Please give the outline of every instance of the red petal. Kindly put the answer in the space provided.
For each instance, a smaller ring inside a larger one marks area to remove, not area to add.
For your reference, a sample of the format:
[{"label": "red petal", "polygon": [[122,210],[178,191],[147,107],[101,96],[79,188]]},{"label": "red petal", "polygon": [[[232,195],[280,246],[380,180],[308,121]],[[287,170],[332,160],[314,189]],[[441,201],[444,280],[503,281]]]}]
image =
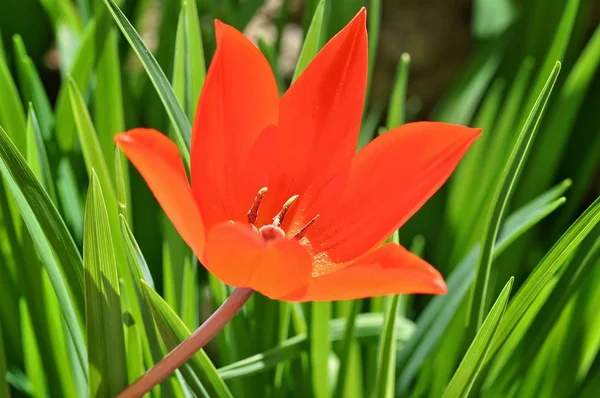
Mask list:
[{"label": "red petal", "polygon": [[355,152],[360,126],[366,88],[368,59],[367,50],[367,38],[365,20],[366,13],[363,8],[346,27],[329,41],[281,99],[279,122],[280,131],[277,149],[277,160],[276,173],[269,184],[271,192],[265,205],[272,212],[277,212],[285,201],[295,194],[302,195],[310,185],[316,190],[333,175],[338,168],[348,165]]},{"label": "red petal", "polygon": [[177,146],[164,135],[156,130],[148,129],[133,129],[126,133],[115,135],[115,142],[138,170],[161,206],[181,236],[194,251],[198,257],[202,259],[205,237],[205,232],[200,213],[196,205]]},{"label": "red petal", "polygon": [[203,87],[194,124],[191,154],[191,176],[194,195],[201,211],[205,224],[209,228],[216,223],[232,219],[242,220],[252,203],[252,197],[247,204],[237,193],[246,176],[245,168],[250,151],[256,139],[266,126],[278,124],[278,93],[274,77],[267,61],[258,48],[233,27],[216,21],[215,26],[217,48]]},{"label": "red petal", "polygon": [[238,287],[250,287],[268,297],[277,299],[294,291],[306,285],[311,278],[312,266],[312,260],[306,248],[300,245],[297,241],[284,239],[266,242],[260,234],[248,224],[229,222],[225,222],[213,227],[209,232],[206,247],[204,264],[209,271],[226,284]]},{"label": "red petal", "polygon": [[441,123],[420,122],[407,124],[388,132],[374,140],[355,156],[346,185],[339,197],[319,198],[320,203],[315,203],[322,216],[306,234],[315,253],[326,252],[332,263],[344,263],[361,256],[382,242],[409,219],[440,187],[447,179],[474,140],[479,136],[481,130]]},{"label": "red petal", "polygon": [[312,279],[306,287],[282,299],[289,301],[322,301],[355,299],[393,294],[410,294],[414,293],[445,294],[447,289],[443,279],[439,272],[428,263],[397,244],[391,243],[383,246],[351,264],[335,272]]}]

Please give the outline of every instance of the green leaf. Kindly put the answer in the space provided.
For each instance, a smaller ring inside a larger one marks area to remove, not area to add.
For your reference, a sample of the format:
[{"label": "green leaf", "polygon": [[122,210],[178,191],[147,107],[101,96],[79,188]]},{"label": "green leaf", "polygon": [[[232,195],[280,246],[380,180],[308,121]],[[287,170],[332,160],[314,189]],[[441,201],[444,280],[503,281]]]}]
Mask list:
[{"label": "green leaf", "polygon": [[73,146],[75,134],[75,122],[70,100],[70,93],[71,80],[79,87],[87,87],[88,81],[94,65],[96,54],[96,34],[97,30],[95,21],[91,21],[86,28],[81,43],[69,72],[70,79],[63,82],[59,91],[55,109],[56,135],[59,146],[63,151],[67,152],[71,150]]},{"label": "green leaf", "polygon": [[82,331],[84,315],[83,304],[83,269],[81,257],[64,223],[55,207],[35,176],[27,166],[25,161],[1,127],[0,129],[0,171],[14,197],[24,221],[33,239],[34,244],[50,277],[53,286],[61,306],[67,327],[73,340],[78,359],[83,369],[87,369],[86,351]]},{"label": "green leaf", "polygon": [[206,71],[202,38],[200,24],[196,5],[196,1],[189,1],[185,0],[182,5],[177,28],[177,32],[175,42],[175,48],[173,72],[173,89],[189,120],[192,121],[194,118],[198,101],[205,77]]},{"label": "green leaf", "polygon": [[[119,206],[114,185],[112,176],[106,164],[104,156],[90,116],[88,112],[83,99],[74,81],[70,79],[69,84],[69,93],[74,117],[86,167],[88,171],[88,176],[94,170],[101,185],[106,203],[109,219],[113,236],[113,243],[115,247],[115,252],[120,270],[119,276],[129,282],[129,272],[126,266],[126,257],[123,245],[118,232],[119,230],[118,212]],[[128,293],[133,294],[130,283],[127,283]]]},{"label": "green leaf", "polygon": [[74,4],[67,0],[40,0],[41,5],[44,7],[51,18],[53,23],[56,25],[64,24],[77,31],[81,29],[81,23]]},{"label": "green leaf", "polygon": [[382,0],[369,0],[369,11],[367,15],[367,24],[369,36],[368,45],[368,80],[366,100],[368,104],[370,96],[371,85],[375,68],[375,61],[377,54],[381,21],[381,16]]},{"label": "green leaf", "polygon": [[90,397],[113,397],[127,386],[127,372],[125,346],[122,324],[120,290],[115,256],[106,206],[99,181],[95,174],[92,170],[86,204],[84,224],[84,243],[85,293],[86,321],[89,371]]},{"label": "green leaf", "polygon": [[[37,354],[43,358],[41,368],[37,370],[38,364],[31,364],[34,370],[43,374],[34,377],[45,383],[38,385],[38,393],[45,396],[46,389],[62,396],[71,396],[78,395],[77,386],[80,394],[87,390],[87,383],[83,380],[74,381],[71,362],[75,359],[70,355],[65,355],[67,348],[67,339],[64,329],[64,324],[61,314],[61,308],[47,273],[42,267],[30,236],[26,231],[22,231],[22,243],[18,248],[22,255],[21,265],[17,270],[20,288],[26,303],[21,316],[29,318],[25,321],[22,317],[23,327],[23,333],[29,333],[25,330],[26,325],[32,329],[33,336],[24,337],[24,344],[29,344],[32,352],[25,357],[30,357],[33,362]],[[41,135],[30,103],[30,110],[28,119],[27,154],[28,164],[40,182],[44,180],[44,173],[49,173],[49,166],[40,159],[36,136],[41,140]],[[53,183],[51,177],[47,181]]]},{"label": "green leaf", "polygon": [[[404,345],[398,356],[398,368],[402,369],[398,385],[399,391],[405,391],[423,364],[429,354],[443,335],[449,323],[468,292],[474,279],[476,263],[480,247],[476,247],[461,261],[446,280],[449,293],[445,296],[438,296],[434,297],[418,319],[416,331],[409,341]],[[505,221],[499,238],[495,245],[493,253],[495,257],[504,252],[515,240],[564,203],[565,199],[560,197],[571,183],[567,182],[561,184],[545,193],[513,213]]]},{"label": "green leaf", "polygon": [[[140,339],[144,352],[149,354],[146,358],[146,364],[150,367],[162,359],[163,355],[161,348],[161,342],[152,315],[152,311],[147,300],[146,301],[141,281],[143,281],[153,288],[154,283],[145,259],[129,227],[125,218],[121,214],[120,218],[122,235],[124,240],[130,269],[136,295],[137,303],[140,309],[141,318],[147,339]],[[166,396],[175,396],[175,392],[179,387],[179,382],[176,376],[174,374],[161,384],[161,392]]]},{"label": "green leaf", "polygon": [[329,376],[329,357],[331,350],[331,343],[329,331],[329,324],[332,310],[330,302],[312,302],[311,307],[310,338],[310,349],[311,371],[313,393],[316,398],[324,398],[329,397],[330,393]]},{"label": "green leaf", "polygon": [[[566,3],[559,24],[554,28],[555,34],[549,48],[543,59],[544,60],[540,67],[537,78],[529,91],[529,95],[525,103],[525,109],[532,109],[537,100],[537,93],[541,92],[547,81],[546,76],[550,75],[555,68],[556,62],[563,59],[568,47],[580,5],[580,0],[573,0]],[[522,123],[525,119],[525,114],[523,114]]]},{"label": "green leaf", "polygon": [[106,163],[100,143],[90,116],[88,112],[82,96],[74,80],[69,79],[69,95],[71,103],[72,113],[75,120],[84,158],[88,172],[90,175],[93,168],[103,188],[104,195],[106,195],[107,204],[109,208],[117,208],[116,203],[116,194],[113,186],[112,179],[109,169]]},{"label": "green leaf", "polygon": [[512,276],[502,290],[486,317],[477,334],[469,347],[456,372],[450,381],[444,393],[443,397],[467,397],[476,378],[483,365],[484,361],[492,343],[506,308],[514,280]]},{"label": "green leaf", "polygon": [[40,182],[48,194],[53,203],[59,203],[55,191],[53,178],[51,174],[51,170],[46,151],[45,146],[37,116],[33,108],[32,104],[30,104],[28,113],[27,126],[27,147],[28,163],[32,169],[34,164],[38,167],[39,173],[36,170],[36,174],[38,177]]},{"label": "green leaf", "polygon": [[[475,165],[477,178],[471,178],[471,186],[465,186],[455,177],[452,181],[452,190],[448,200],[451,209],[448,213],[457,229],[457,236],[453,244],[452,254],[453,258],[461,258],[476,242],[482,234],[484,218],[479,215],[486,213],[486,208],[490,205],[494,184],[498,179],[510,154],[511,145],[516,138],[515,133],[518,129],[517,123],[524,96],[529,87],[529,80],[534,64],[532,58],[526,58],[522,63],[508,93],[504,104],[491,131],[484,130],[484,136],[490,136],[485,149],[485,156],[480,159],[480,163]],[[465,198],[469,198],[470,206],[463,206]],[[461,192],[461,186],[466,190],[468,192]]]},{"label": "green leaf", "polygon": [[522,189],[526,192],[524,197],[529,197],[544,189],[551,184],[557,173],[562,158],[567,148],[567,141],[571,135],[579,111],[600,63],[600,27],[598,27],[571,71],[557,95],[556,100],[548,113],[549,118],[532,154],[529,165],[524,171]]},{"label": "green leaf", "polygon": [[115,146],[114,148],[115,180],[117,198],[119,209],[119,214],[124,216],[126,219],[131,220],[129,210],[131,202],[131,193],[129,179],[129,167],[125,156],[123,152],[121,152],[119,148]]},{"label": "green leaf", "polygon": [[387,114],[386,128],[389,130],[399,126],[406,122],[406,95],[411,57],[408,53],[403,53],[399,60],[394,84]]},{"label": "green leaf", "polygon": [[37,114],[41,132],[44,139],[49,140],[52,135],[54,127],[54,116],[53,111],[42,81],[38,73],[32,60],[27,54],[23,41],[19,35],[13,36],[13,44],[17,61],[17,69],[21,87],[24,97],[25,103],[32,102]]},{"label": "green leaf", "polygon": [[326,29],[324,20],[325,8],[325,0],[320,0],[315,10],[298,58],[292,81],[295,81],[306,68],[318,52],[323,44],[322,38]]},{"label": "green leaf", "polygon": [[191,132],[191,126],[185,114],[177,100],[177,98],[172,88],[155,58],[145,45],[141,38],[134,28],[116,4],[111,0],[104,0],[104,1],[122,32],[138,56],[156,89],[170,118],[174,128],[176,141],[182,154],[185,163],[189,165],[189,151]]},{"label": "green leaf", "polygon": [[121,81],[120,63],[118,49],[117,32],[111,29],[106,40],[103,50],[99,56],[96,82],[94,116],[95,126],[100,147],[104,156],[104,162],[109,171],[115,170],[114,161],[114,143],[113,138],[115,134],[125,131],[125,121]]},{"label": "green leaf", "polygon": [[[473,231],[471,224],[462,222],[474,213],[478,213],[479,208],[486,204],[479,201],[472,201],[471,197],[480,190],[487,188],[481,185],[481,165],[486,163],[491,148],[490,141],[495,138],[494,129],[496,119],[504,92],[505,83],[504,79],[497,79],[492,85],[482,102],[481,107],[472,125],[482,129],[483,133],[473,144],[460,163],[453,175],[450,195],[446,206],[454,229],[465,229],[467,234],[478,235],[477,231]],[[469,202],[470,206],[463,205]],[[508,141],[502,144],[507,145]]]},{"label": "green leaf", "polygon": [[[300,333],[280,343],[277,347],[244,359],[218,369],[220,375],[225,379],[229,379],[252,375],[269,369],[282,362],[296,358],[309,349],[308,337],[306,333]],[[375,342],[381,335],[384,323],[384,317],[382,313],[361,313],[356,316],[353,337],[366,342]],[[329,321],[329,331],[332,343],[345,339],[348,328],[348,320],[344,318],[336,318]],[[398,340],[398,344],[402,344],[410,337],[414,330],[414,324],[406,318],[399,317],[395,334]]]},{"label": "green leaf", "polygon": [[26,146],[25,138],[26,124],[25,112],[15,84],[9,70],[8,66],[2,58],[0,58],[0,92],[2,95],[0,98],[0,124],[5,127],[15,145],[21,154],[25,154]]},{"label": "green leaf", "polygon": [[[600,226],[596,225],[579,247],[567,266],[557,279],[556,283],[551,282],[547,288],[537,297],[531,307],[525,314],[503,347],[494,364],[494,371],[489,371],[496,376],[501,375],[500,381],[505,385],[521,375],[525,374],[538,355],[547,346],[554,329],[561,327],[564,331],[565,336],[586,335],[584,334],[597,335],[591,331],[595,318],[588,321],[577,319],[585,317],[585,307],[589,306],[595,309],[596,300],[585,293],[591,290],[595,290],[595,286],[591,289],[585,289],[584,284],[593,285],[597,278],[595,270],[600,258],[600,242],[598,238],[600,231]],[[583,350],[573,349],[573,339],[559,342],[563,353],[569,352],[569,358],[562,358],[571,363],[579,363],[584,362],[578,357]],[[568,380],[570,376],[575,377],[576,367],[571,367],[567,370],[562,371],[562,380]],[[597,349],[592,349],[591,355],[584,361],[588,363],[596,357]],[[561,383],[557,379],[555,383],[556,391]],[[579,330],[584,323],[584,328],[590,332]],[[583,338],[582,341],[586,342],[592,340]],[[584,345],[579,341],[576,345]],[[512,364],[509,368],[506,363]]]},{"label": "green leaf", "polygon": [[25,363],[25,369],[31,383],[31,396],[36,397],[46,397],[47,391],[46,376],[42,365],[43,361],[39,349],[31,319],[29,310],[25,301],[21,300],[19,305],[21,316],[21,325],[23,344]]},{"label": "green leaf", "polygon": [[57,193],[60,200],[65,222],[73,233],[73,235],[80,244],[83,234],[83,224],[84,204],[77,184],[77,180],[71,163],[68,158],[63,157],[58,164],[56,182]]},{"label": "green leaf", "polygon": [[480,101],[499,66],[505,43],[500,40],[492,44],[483,47],[475,53],[463,72],[455,82],[451,88],[434,110],[433,120],[461,124],[469,124],[473,115],[478,107]]},{"label": "green leaf", "polygon": [[392,398],[395,396],[395,364],[397,348],[396,347],[396,339],[394,334],[396,330],[396,322],[398,317],[399,295],[388,296],[385,311],[385,319],[378,350],[377,368],[375,388],[372,394],[373,397]]},{"label": "green leaf", "polygon": [[547,288],[551,280],[565,264],[570,264],[567,260],[583,240],[600,221],[600,198],[598,198],[571,226],[554,245],[535,268],[515,295],[507,309],[504,318],[499,327],[497,337],[490,353],[490,359],[504,343],[519,321],[542,291]]},{"label": "green leaf", "polygon": [[[196,387],[196,393],[200,393],[204,387],[211,397],[233,397],[223,380],[210,360],[203,350],[200,350],[180,369],[186,381],[190,387]],[[154,316],[155,321],[167,350],[171,350],[191,334],[183,322],[173,311],[168,305],[153,289],[144,282],[142,282],[143,291]]]},{"label": "green leaf", "polygon": [[521,171],[527,155],[535,136],[536,131],[560,69],[560,63],[557,62],[530,113],[512,150],[510,157],[498,182],[492,202],[490,214],[484,230],[484,237],[477,267],[475,283],[472,289],[470,318],[471,330],[478,330],[487,312],[487,300],[493,248],[500,229],[501,220]]},{"label": "green leaf", "polygon": [[4,345],[2,329],[2,325],[0,323],[0,396],[8,398],[12,397],[11,396],[9,386],[5,376],[7,372],[6,352],[4,348]]},{"label": "green leaf", "polygon": [[336,398],[344,396],[347,385],[346,381],[349,374],[350,363],[351,359],[351,352],[355,338],[356,319],[361,310],[362,302],[359,300],[351,300],[349,304],[350,308],[348,312],[346,326],[343,337],[341,349],[338,356],[339,356],[340,367],[338,371],[338,376],[333,396]]},{"label": "green leaf", "polygon": [[259,37],[258,42],[258,46],[261,51],[269,63],[272,71],[274,75],[277,87],[281,96],[285,92],[286,86],[285,82],[284,82],[278,67],[278,60],[275,45],[278,43],[269,44],[263,37]]}]

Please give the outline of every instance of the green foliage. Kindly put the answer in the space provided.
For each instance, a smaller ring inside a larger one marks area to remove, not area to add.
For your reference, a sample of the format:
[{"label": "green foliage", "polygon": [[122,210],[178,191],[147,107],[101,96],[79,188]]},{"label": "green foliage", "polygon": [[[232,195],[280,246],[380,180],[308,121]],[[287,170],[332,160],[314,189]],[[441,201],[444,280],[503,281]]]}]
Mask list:
[{"label": "green foliage", "polygon": [[91,396],[110,397],[119,393],[127,384],[127,374],[125,344],[121,317],[121,295],[119,287],[115,253],[111,238],[110,226],[102,189],[96,175],[92,170],[85,213],[84,228],[83,258],[85,274],[84,285],[85,289],[86,321],[88,355],[89,387]]},{"label": "green foliage", "polygon": [[[470,60],[437,105],[430,119],[483,127],[483,135],[470,150],[445,188],[392,238],[415,243],[412,248],[438,268],[447,279],[448,295],[431,297],[396,296],[331,303],[291,304],[255,296],[214,340],[150,393],[149,397],[326,397],[345,398],[411,396],[595,397],[600,386],[600,323],[596,312],[600,304],[600,201],[596,182],[600,168],[600,90],[600,28],[585,25],[595,2],[588,0],[475,0],[471,33],[476,43]],[[251,31],[263,0],[165,0],[162,9],[144,0],[40,0],[30,15],[45,14],[52,35],[32,42],[29,28],[40,21],[15,16],[10,28],[0,27],[0,164],[0,397],[114,396],[186,338],[232,291],[207,273],[159,209],[139,176],[114,145],[114,134],[139,126],[157,127],[174,138],[187,165],[193,118],[214,49],[213,18]],[[385,48],[379,44],[389,2],[374,0],[306,0],[302,24],[304,35],[294,71],[282,72],[286,28],[297,28],[292,1],[286,0],[273,17],[274,37],[260,37],[257,44],[272,65],[281,93],[299,76],[329,38],[366,5],[369,31],[369,83]],[[423,54],[401,54],[388,98],[370,96],[365,107],[359,149],[379,134],[411,121],[409,66],[418,67]],[[53,84],[49,63],[57,68]]]}]

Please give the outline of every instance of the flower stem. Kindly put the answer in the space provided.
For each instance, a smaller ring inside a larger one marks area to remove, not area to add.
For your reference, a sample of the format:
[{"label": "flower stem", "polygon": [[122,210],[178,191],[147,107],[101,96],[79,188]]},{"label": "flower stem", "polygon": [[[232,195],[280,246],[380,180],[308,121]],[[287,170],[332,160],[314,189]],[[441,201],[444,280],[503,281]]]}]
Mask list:
[{"label": "flower stem", "polygon": [[249,288],[236,288],[233,292],[221,306],[190,336],[171,351],[161,360],[151,368],[141,377],[121,392],[116,398],[126,398],[141,397],[155,386],[164,380],[210,341],[238,312],[248,300],[254,291]]}]

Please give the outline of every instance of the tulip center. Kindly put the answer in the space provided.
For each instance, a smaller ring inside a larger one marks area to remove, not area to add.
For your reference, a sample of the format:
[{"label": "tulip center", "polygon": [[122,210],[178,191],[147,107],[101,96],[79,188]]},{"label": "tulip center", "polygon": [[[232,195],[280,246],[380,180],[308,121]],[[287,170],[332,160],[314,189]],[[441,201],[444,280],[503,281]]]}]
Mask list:
[{"label": "tulip center", "polygon": [[[298,199],[300,195],[294,195],[287,200],[282,207],[282,208],[272,220],[271,224],[264,225],[259,228],[258,231],[263,237],[267,241],[277,240],[285,237],[285,232],[281,227],[286,215],[289,210]],[[263,187],[258,192],[250,209],[247,214],[248,222],[254,226],[258,218],[260,206],[264,197],[268,190],[268,187]],[[308,228],[313,225],[319,217],[319,215],[317,215],[307,223],[294,235],[293,239],[299,240],[303,238]]]}]

